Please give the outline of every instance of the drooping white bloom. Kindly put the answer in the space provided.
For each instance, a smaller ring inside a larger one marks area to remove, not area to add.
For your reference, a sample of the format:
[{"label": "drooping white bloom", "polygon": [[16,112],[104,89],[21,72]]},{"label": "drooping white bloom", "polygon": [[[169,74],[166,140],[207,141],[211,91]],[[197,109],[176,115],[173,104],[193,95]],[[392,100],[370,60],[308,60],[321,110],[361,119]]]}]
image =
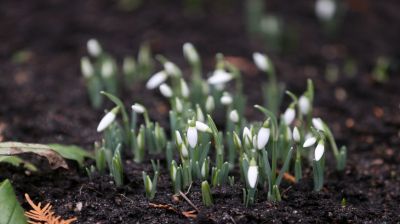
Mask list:
[{"label": "drooping white bloom", "polygon": [[237,123],[239,120],[239,115],[237,111],[238,110],[232,110],[229,115],[230,120],[234,123]]},{"label": "drooping white bloom", "polygon": [[231,96],[228,92],[224,92],[222,98],[221,96],[220,102],[224,105],[230,105],[233,101],[232,97]]},{"label": "drooping white bloom", "polygon": [[319,143],[318,143],[316,148],[315,149],[315,153],[314,151],[315,156],[315,160],[318,161],[321,159],[324,153],[325,147],[324,148],[324,143],[323,141],[319,141]]},{"label": "drooping white bloom", "polygon": [[182,144],[183,140],[182,142],[182,138],[180,133],[177,129],[175,132],[175,136],[177,145],[178,145]]},{"label": "drooping white bloom", "polygon": [[97,132],[101,132],[107,128],[115,119],[119,109],[120,108],[116,107],[105,115],[101,120],[97,128]]},{"label": "drooping white bloom", "polygon": [[110,60],[106,60],[102,63],[101,68],[101,73],[102,77],[106,78],[111,77],[114,73],[114,66],[112,61]]},{"label": "drooping white bloom", "polygon": [[90,39],[87,43],[87,49],[89,53],[91,56],[95,57],[99,56],[102,52],[102,49],[99,43],[96,39]]},{"label": "drooping white bloom", "polygon": [[146,88],[149,89],[153,89],[157,87],[163,83],[165,82],[168,77],[168,75],[165,71],[161,71],[155,74],[150,78],[146,84]]},{"label": "drooping white bloom", "polygon": [[311,106],[309,98],[303,95],[299,98],[298,105],[299,103],[299,106],[300,112],[304,115],[308,114],[310,110]]},{"label": "drooping white bloom", "polygon": [[192,126],[193,125],[189,125],[187,132],[187,138],[188,142],[191,147],[191,148],[195,148],[197,144],[198,139],[198,135],[196,127],[196,125]]},{"label": "drooping white bloom", "polygon": [[199,61],[199,56],[193,44],[189,43],[185,43],[183,46],[183,53],[187,60],[192,63],[198,63]]},{"label": "drooping white bloom", "polygon": [[233,75],[232,74],[225,71],[221,69],[216,69],[218,70],[215,70],[212,76],[207,79],[209,80],[207,80],[209,84],[214,85],[223,84],[228,82],[233,79]]},{"label": "drooping white bloom", "polygon": [[161,93],[164,97],[168,98],[172,97],[173,93],[172,89],[166,84],[164,83],[160,85],[159,89]]},{"label": "drooping white bloom", "polygon": [[259,70],[266,72],[267,72],[270,66],[269,64],[269,60],[266,55],[259,53],[260,52],[257,52],[253,53],[253,60]]},{"label": "drooping white bloom", "polygon": [[198,121],[204,122],[205,118],[201,108],[197,103],[196,106],[196,116]]},{"label": "drooping white bloom", "polygon": [[92,65],[89,59],[90,58],[84,57],[81,60],[81,71],[83,75],[85,78],[89,78],[93,76],[94,72],[93,66]]},{"label": "drooping white bloom", "polygon": [[139,114],[140,114],[144,113],[146,109],[145,108],[144,106],[138,103],[136,103],[131,106],[131,107],[133,111]]},{"label": "drooping white bloom", "polygon": [[182,102],[179,98],[175,98],[175,107],[177,111],[177,112],[181,113],[183,110],[183,106]]},{"label": "drooping white bloom", "polygon": [[270,129],[265,127],[261,127],[257,135],[257,147],[258,149],[262,149],[267,145],[270,135]]},{"label": "drooping white bloom", "polygon": [[203,132],[207,132],[211,133],[212,131],[210,127],[204,123],[199,121],[196,121],[196,129],[199,131]]},{"label": "drooping white bloom", "polygon": [[243,138],[246,142],[246,139],[250,140],[252,139],[252,135],[250,129],[246,127],[244,127],[243,132]]},{"label": "drooping white bloom", "polygon": [[327,21],[331,20],[334,16],[336,9],[336,5],[334,0],[317,0],[316,4],[315,5],[315,12],[317,16],[319,19]]},{"label": "drooping white bloom", "polygon": [[305,148],[309,147],[315,144],[317,140],[315,137],[310,137],[306,139],[303,145],[304,149]]},{"label": "drooping white bloom", "polygon": [[175,76],[179,76],[181,75],[181,71],[178,66],[175,66],[177,65],[169,61],[168,61],[164,63],[164,69],[168,75]]},{"label": "drooping white bloom", "polygon": [[251,188],[255,188],[257,182],[258,176],[258,167],[253,159],[250,163],[250,165],[247,173],[247,177],[249,185]]},{"label": "drooping white bloom", "polygon": [[324,124],[321,118],[313,118],[312,121],[313,126],[318,130],[323,131],[324,131]]},{"label": "drooping white bloom", "polygon": [[180,82],[181,93],[184,98],[185,98],[189,97],[190,91],[188,86],[184,79],[181,79]]},{"label": "drooping white bloom", "polygon": [[215,106],[215,104],[213,96],[209,95],[206,100],[205,106],[208,113],[209,112],[210,112],[214,110]]},{"label": "drooping white bloom", "polygon": [[188,150],[185,144],[181,144],[180,147],[180,149],[182,157],[187,158],[189,154]]},{"label": "drooping white bloom", "polygon": [[285,124],[290,125],[293,121],[295,117],[296,113],[294,108],[290,107],[288,108],[287,108],[283,115],[283,119],[285,123]]},{"label": "drooping white bloom", "polygon": [[301,138],[300,133],[297,127],[294,127],[293,132],[293,140],[298,143],[299,141],[300,143]]}]

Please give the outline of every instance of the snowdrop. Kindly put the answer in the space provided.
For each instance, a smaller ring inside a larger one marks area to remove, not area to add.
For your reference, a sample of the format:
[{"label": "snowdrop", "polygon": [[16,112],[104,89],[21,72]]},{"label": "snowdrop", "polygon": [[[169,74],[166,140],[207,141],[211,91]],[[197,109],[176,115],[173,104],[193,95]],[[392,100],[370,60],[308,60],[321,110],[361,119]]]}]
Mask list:
[{"label": "snowdrop", "polygon": [[210,112],[214,110],[215,106],[215,104],[213,96],[209,95],[206,100],[205,106],[208,113],[209,112]]},{"label": "snowdrop", "polygon": [[106,60],[102,63],[101,68],[101,73],[102,77],[106,78],[111,77],[114,73],[114,66],[112,61],[110,60]]},{"label": "snowdrop", "polygon": [[305,148],[309,147],[315,144],[317,140],[315,137],[310,137],[306,139],[303,145],[304,149]]},{"label": "snowdrop", "polygon": [[301,139],[300,133],[297,127],[294,127],[293,130],[293,140],[297,143],[299,143]]},{"label": "snowdrop", "polygon": [[229,117],[232,122],[235,123],[239,122],[239,115],[237,111],[238,110],[233,110],[229,113]]},{"label": "snowdrop", "polygon": [[315,5],[315,12],[318,18],[322,20],[327,21],[331,20],[333,18],[336,11],[336,4],[334,0],[317,0],[316,4]]},{"label": "snowdrop", "polygon": [[104,116],[101,120],[97,128],[97,132],[102,132],[104,130],[114,121],[119,110],[119,107],[116,107],[113,109]]},{"label": "snowdrop", "polygon": [[199,121],[196,121],[195,124],[196,129],[199,131],[203,132],[207,132],[212,133],[212,131],[210,127],[204,123]]},{"label": "snowdrop", "polygon": [[183,143],[181,135],[179,131],[177,129],[175,132],[175,137],[176,143],[177,145],[181,145]]},{"label": "snowdrop", "polygon": [[89,59],[90,58],[84,57],[81,60],[81,71],[83,75],[85,78],[89,78],[93,76],[94,74],[94,69]]},{"label": "snowdrop", "polygon": [[204,122],[204,119],[205,121],[204,115],[201,109],[201,108],[197,103],[196,105],[196,116],[198,121]]},{"label": "snowdrop", "polygon": [[321,159],[324,153],[325,149],[324,145],[324,141],[322,140],[320,140],[317,145],[315,149],[314,156],[315,156],[315,160],[318,161]]},{"label": "snowdrop", "polygon": [[165,71],[161,71],[155,74],[150,78],[146,84],[146,88],[149,89],[154,89],[161,85],[161,84],[165,82],[168,77],[168,75]]},{"label": "snowdrop", "polygon": [[131,107],[133,111],[139,114],[143,114],[146,110],[144,106],[138,103],[136,103],[131,106]]},{"label": "snowdrop", "polygon": [[228,92],[224,92],[223,95],[220,100],[221,104],[226,105],[230,105],[233,101],[233,100],[231,96]]},{"label": "snowdrop", "polygon": [[313,118],[312,121],[313,126],[318,130],[323,131],[324,131],[324,124],[321,118]]},{"label": "snowdrop", "polygon": [[187,132],[187,138],[188,142],[191,147],[191,148],[195,148],[197,144],[198,139],[198,135],[196,127],[196,122],[190,120],[189,125]]},{"label": "snowdrop", "polygon": [[175,108],[178,113],[181,113],[183,110],[183,106],[182,101],[178,98],[176,96],[175,101]]},{"label": "snowdrop", "polygon": [[181,76],[181,71],[178,66],[177,66],[173,63],[169,61],[168,61],[164,63],[164,69],[167,74],[173,76]]},{"label": "snowdrop", "polygon": [[256,186],[257,181],[258,177],[258,167],[255,160],[253,158],[250,162],[250,164],[249,168],[247,172],[247,177],[249,185],[251,188],[255,188]]},{"label": "snowdrop", "polygon": [[173,93],[172,89],[166,84],[164,83],[160,85],[159,89],[161,93],[164,97],[168,98],[172,97]]},{"label": "snowdrop", "polygon": [[181,93],[184,98],[185,98],[189,97],[190,91],[188,86],[184,79],[181,79],[180,82]]},{"label": "snowdrop", "polygon": [[311,108],[311,104],[309,98],[303,95],[299,98],[298,103],[300,112],[304,115],[308,114],[309,113]]},{"label": "snowdrop", "polygon": [[218,70],[215,70],[212,76],[207,79],[209,80],[207,80],[209,84],[214,85],[223,84],[228,82],[233,79],[233,75],[232,74],[225,71],[221,69],[216,69]]},{"label": "snowdrop", "polygon": [[102,49],[99,43],[96,39],[90,39],[87,43],[87,49],[89,53],[91,56],[95,57],[99,56],[102,52]]},{"label": "snowdrop", "polygon": [[199,56],[194,46],[190,43],[185,43],[183,46],[183,53],[185,57],[189,62],[194,64],[199,62],[200,61]]},{"label": "snowdrop", "polygon": [[243,138],[246,142],[246,139],[250,140],[252,139],[252,135],[250,129],[246,127],[244,127],[243,132]]},{"label": "snowdrop", "polygon": [[259,70],[266,72],[269,70],[270,66],[269,64],[269,60],[266,55],[256,52],[254,53],[253,54],[253,60]]},{"label": "snowdrop", "polygon": [[269,120],[265,121],[263,125],[260,129],[257,135],[257,147],[258,149],[262,149],[267,145],[270,135],[269,121],[267,121]]},{"label": "snowdrop", "polygon": [[283,119],[285,123],[285,124],[290,125],[293,121],[295,117],[296,113],[294,108],[292,107],[288,107],[284,113],[283,115]]}]

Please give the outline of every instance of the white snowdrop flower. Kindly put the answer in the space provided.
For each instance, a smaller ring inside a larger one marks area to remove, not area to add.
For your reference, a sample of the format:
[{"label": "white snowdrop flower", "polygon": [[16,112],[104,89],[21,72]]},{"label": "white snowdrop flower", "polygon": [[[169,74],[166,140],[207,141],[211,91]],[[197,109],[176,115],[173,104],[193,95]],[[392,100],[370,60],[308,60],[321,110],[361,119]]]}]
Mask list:
[{"label": "white snowdrop flower", "polygon": [[189,154],[188,150],[185,144],[181,144],[180,147],[181,154],[183,158],[188,158]]},{"label": "white snowdrop flower", "polygon": [[209,112],[210,112],[214,110],[215,106],[215,104],[213,96],[209,95],[206,100],[205,106],[208,113]]},{"label": "white snowdrop flower", "polygon": [[250,129],[246,127],[244,127],[243,132],[243,138],[244,140],[248,139],[250,140],[252,139],[252,135]]},{"label": "white snowdrop flower", "polygon": [[175,98],[175,107],[177,111],[177,112],[181,113],[183,110],[183,106],[182,102],[179,98]]},{"label": "white snowdrop flower", "polygon": [[225,71],[221,69],[216,69],[218,70],[215,70],[212,76],[207,79],[209,80],[207,80],[209,84],[214,85],[223,84],[228,82],[233,79],[233,75],[232,74]]},{"label": "white snowdrop flower", "polygon": [[198,135],[196,127],[196,125],[189,125],[187,132],[187,138],[188,142],[191,147],[191,148],[195,148],[197,144],[198,139]]},{"label": "white snowdrop flower", "polygon": [[293,140],[298,143],[299,141],[300,143],[301,138],[300,133],[297,127],[294,127],[293,132]]},{"label": "white snowdrop flower", "polygon": [[223,91],[225,88],[225,84],[223,83],[219,84],[214,85],[215,89],[219,91]]},{"label": "white snowdrop flower", "polygon": [[99,56],[102,52],[102,49],[99,43],[96,39],[90,39],[87,43],[87,49],[89,53],[91,56],[95,57]]},{"label": "white snowdrop flower", "polygon": [[97,128],[97,132],[102,132],[104,130],[114,121],[119,110],[119,107],[116,107],[106,114],[101,120]]},{"label": "white snowdrop flower", "polygon": [[111,77],[114,73],[114,66],[112,61],[110,60],[106,60],[102,63],[101,68],[101,73],[102,77],[107,78]]},{"label": "white snowdrop flower", "polygon": [[252,159],[250,163],[250,165],[248,169],[247,176],[248,181],[249,185],[251,188],[255,188],[257,182],[258,176],[258,167],[254,159]]},{"label": "white snowdrop flower", "polygon": [[237,111],[238,110],[232,110],[229,115],[230,120],[234,123],[240,122],[239,121],[239,115]]},{"label": "white snowdrop flower", "polygon": [[212,133],[212,131],[210,127],[204,123],[199,121],[196,121],[195,126],[197,130],[203,132],[207,132]]},{"label": "white snowdrop flower", "polygon": [[175,132],[175,136],[177,145],[181,145],[183,141],[182,142],[182,138],[180,132],[176,130]]},{"label": "white snowdrop flower", "polygon": [[233,101],[233,100],[230,94],[226,92],[224,92],[222,98],[221,96],[220,102],[224,105],[230,105]]},{"label": "white snowdrop flower", "polygon": [[336,9],[336,5],[334,0],[317,0],[316,4],[315,5],[315,12],[318,18],[319,18],[322,20],[328,21],[332,19],[334,16]]},{"label": "white snowdrop flower", "polygon": [[254,53],[253,54],[253,60],[259,70],[266,72],[267,72],[270,66],[269,64],[269,60],[266,55],[256,52]]},{"label": "white snowdrop flower", "polygon": [[304,143],[303,146],[305,148],[309,147],[315,144],[317,140],[315,137],[309,137],[311,138],[307,138]]},{"label": "white snowdrop flower", "polygon": [[185,98],[189,97],[190,91],[188,86],[184,79],[181,79],[180,82],[181,93],[184,98]]},{"label": "white snowdrop flower", "polygon": [[168,98],[172,97],[173,93],[172,89],[166,84],[164,83],[160,85],[159,89],[161,93],[164,97]]},{"label": "white snowdrop flower", "polygon": [[296,113],[294,108],[290,107],[288,108],[287,108],[283,115],[283,119],[285,123],[285,124],[290,125],[293,121],[295,117]]},{"label": "white snowdrop flower", "polygon": [[312,121],[313,126],[317,129],[321,131],[324,131],[324,124],[321,118],[313,118]]},{"label": "white snowdrop flower", "polygon": [[311,106],[309,98],[303,95],[299,98],[298,105],[299,103],[299,106],[300,112],[304,115],[308,114],[310,110]]},{"label": "white snowdrop flower", "polygon": [[325,148],[324,143],[321,139],[317,145],[317,148],[316,146],[314,154],[315,156],[315,160],[318,161],[321,159],[324,153]]},{"label": "white snowdrop flower", "polygon": [[262,149],[267,145],[270,135],[270,129],[266,127],[262,126],[264,127],[261,127],[257,135],[257,147],[258,149]]},{"label": "white snowdrop flower", "polygon": [[93,76],[94,74],[94,70],[92,65],[89,59],[90,58],[84,57],[81,60],[81,71],[83,75],[85,78],[89,78]]},{"label": "white snowdrop flower", "polygon": [[150,78],[146,84],[146,88],[149,89],[154,89],[158,87],[160,85],[165,82],[168,77],[168,75],[165,71],[161,71],[155,74]]},{"label": "white snowdrop flower", "polygon": [[196,105],[196,117],[198,121],[204,122],[205,120],[205,118],[201,108],[197,103]]},{"label": "white snowdrop flower", "polygon": [[169,61],[168,61],[164,63],[164,69],[168,75],[175,76],[179,76],[181,75],[181,71],[178,66],[177,66],[173,63]]},{"label": "white snowdrop flower", "polygon": [[131,107],[133,111],[139,114],[141,114],[145,112],[146,110],[144,106],[138,103],[136,103],[131,106]]},{"label": "white snowdrop flower", "polygon": [[199,56],[193,44],[189,43],[185,43],[183,46],[183,53],[187,60],[192,63],[198,63],[199,61]]}]

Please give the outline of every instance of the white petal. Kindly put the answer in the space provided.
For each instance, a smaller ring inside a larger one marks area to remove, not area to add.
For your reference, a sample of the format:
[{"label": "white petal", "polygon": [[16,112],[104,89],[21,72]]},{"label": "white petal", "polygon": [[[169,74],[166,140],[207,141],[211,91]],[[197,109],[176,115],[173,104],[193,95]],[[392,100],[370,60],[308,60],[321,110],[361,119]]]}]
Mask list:
[{"label": "white petal", "polygon": [[209,95],[206,100],[206,105],[205,105],[207,112],[212,112],[210,111],[214,110],[215,106],[214,98],[213,97]]},{"label": "white petal", "polygon": [[198,121],[203,122],[205,121],[204,115],[199,105],[197,103],[196,105],[196,116]]},{"label": "white petal", "polygon": [[179,113],[183,111],[183,105],[180,99],[179,98],[175,98],[175,106],[178,113],[179,111]]},{"label": "white petal", "polygon": [[269,68],[269,64],[268,63],[269,61],[266,55],[256,52],[254,53],[253,54],[253,58],[254,62],[259,70],[266,72]]},{"label": "white petal", "polygon": [[99,124],[97,128],[97,132],[100,132],[104,130],[115,120],[116,116],[117,115],[113,112],[108,112],[102,119]]},{"label": "white petal", "polygon": [[251,188],[255,188],[258,177],[258,166],[249,166],[249,168],[247,174],[248,181],[249,185]]},{"label": "white petal", "polygon": [[315,144],[317,139],[315,137],[311,137],[307,139],[306,139],[303,145],[304,148],[309,147]]},{"label": "white petal", "polygon": [[107,78],[112,76],[114,72],[114,66],[112,62],[113,61],[107,60],[103,62],[101,66],[101,73],[102,77]]},{"label": "white petal", "polygon": [[297,127],[294,127],[293,132],[293,140],[298,143],[299,141],[300,143],[301,138],[300,133]]},{"label": "white petal", "polygon": [[168,61],[169,62],[164,63],[164,68],[167,74],[168,74],[172,76],[179,76],[181,72],[179,68],[173,63]]},{"label": "white petal", "polygon": [[292,108],[287,108],[287,109],[284,114],[283,117],[285,124],[290,125],[293,121],[295,117],[296,113],[294,109]]},{"label": "white petal", "polygon": [[336,9],[336,5],[334,1],[332,0],[319,0],[316,2],[315,9],[315,10],[317,17],[323,20],[331,20],[333,17],[335,13]]},{"label": "white petal", "polygon": [[223,105],[230,105],[233,101],[233,100],[230,94],[226,92],[224,92],[224,93],[220,100]]},{"label": "white petal", "polygon": [[87,49],[90,55],[94,57],[99,56],[101,54],[102,50],[102,49],[99,43],[96,39],[90,39],[87,43]]},{"label": "white petal", "polygon": [[143,105],[136,103],[135,104],[131,106],[132,110],[139,114],[141,114],[145,112],[145,107]]},{"label": "white petal", "polygon": [[186,98],[189,97],[190,91],[186,82],[182,79],[181,80],[180,84],[181,90],[181,92],[182,96]]},{"label": "white petal", "polygon": [[197,63],[199,60],[199,56],[193,45],[190,43],[185,43],[183,46],[183,51],[184,55],[187,59],[189,61],[192,63]]},{"label": "white petal", "polygon": [[252,135],[250,129],[246,127],[244,127],[243,132],[243,139],[246,140],[247,138],[251,140],[252,139]]},{"label": "white petal", "polygon": [[188,150],[185,144],[182,144],[181,147],[181,153],[182,157],[187,158],[189,154]]},{"label": "white petal", "polygon": [[165,84],[161,84],[159,88],[159,89],[161,93],[164,97],[168,98],[172,97],[173,93],[171,88],[166,84],[164,83]]},{"label": "white petal", "polygon": [[269,128],[261,127],[258,133],[257,138],[257,148],[259,149],[263,149],[266,145],[268,142],[270,135],[270,130]]},{"label": "white petal", "polygon": [[208,83],[212,85],[223,84],[227,82],[228,82],[233,79],[233,75],[221,69],[217,69],[219,70],[215,70],[212,76],[208,78]]},{"label": "white petal", "polygon": [[237,123],[239,120],[239,115],[237,111],[238,110],[232,110],[229,115],[230,120],[234,123]]},{"label": "white petal", "polygon": [[310,100],[305,96],[301,96],[299,99],[298,103],[299,103],[300,112],[305,115],[309,113],[310,109]]},{"label": "white petal", "polygon": [[85,78],[89,78],[93,76],[94,72],[93,66],[92,65],[90,61],[87,57],[83,57],[81,60],[81,71],[83,75]]},{"label": "white petal", "polygon": [[175,132],[176,136],[176,141],[177,145],[183,144],[182,143],[183,141],[182,140],[180,132],[176,130]]},{"label": "white petal", "polygon": [[168,76],[166,72],[165,71],[161,71],[155,74],[150,78],[146,84],[146,88],[149,89],[153,89],[157,87],[166,81],[166,80]]},{"label": "white petal", "polygon": [[315,160],[318,161],[321,159],[324,153],[325,148],[323,143],[318,143],[317,147],[315,149]]},{"label": "white petal", "polygon": [[202,122],[198,121],[196,121],[196,129],[202,132],[212,132],[209,126]]},{"label": "white petal", "polygon": [[191,147],[191,148],[195,148],[197,144],[198,139],[198,135],[196,127],[192,127],[190,126],[187,131],[187,136],[188,142]]},{"label": "white petal", "polygon": [[312,121],[313,126],[317,129],[321,131],[324,131],[324,127],[323,122],[321,118],[313,118]]}]

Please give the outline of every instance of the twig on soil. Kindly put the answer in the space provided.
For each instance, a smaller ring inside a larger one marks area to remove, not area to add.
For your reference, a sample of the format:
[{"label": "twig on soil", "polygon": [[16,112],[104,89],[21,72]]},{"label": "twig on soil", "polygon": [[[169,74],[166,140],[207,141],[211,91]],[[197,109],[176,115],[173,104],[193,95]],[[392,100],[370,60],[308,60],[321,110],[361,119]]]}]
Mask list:
[{"label": "twig on soil", "polygon": [[123,194],[119,194],[119,195],[128,200],[133,204],[134,204],[134,201],[131,199],[127,197]]},{"label": "twig on soil", "polygon": [[180,195],[194,208],[198,213],[199,211],[199,210],[191,201],[184,193],[180,191]]},{"label": "twig on soil", "polygon": [[292,187],[293,186],[290,186],[282,192],[282,196],[283,195],[289,191]]}]

